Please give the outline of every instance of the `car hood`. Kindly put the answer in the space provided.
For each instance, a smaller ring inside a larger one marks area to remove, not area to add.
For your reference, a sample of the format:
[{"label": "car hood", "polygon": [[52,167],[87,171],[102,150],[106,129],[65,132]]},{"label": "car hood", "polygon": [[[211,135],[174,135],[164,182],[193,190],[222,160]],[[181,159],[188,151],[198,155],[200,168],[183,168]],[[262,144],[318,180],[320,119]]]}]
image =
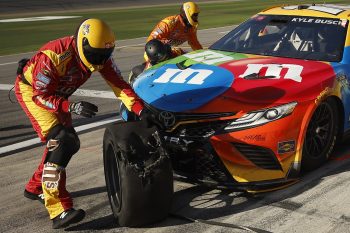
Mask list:
[{"label": "car hood", "polygon": [[[216,111],[228,111],[227,105],[220,106],[220,98],[251,105],[252,104],[275,105],[279,103],[287,103],[293,101],[304,101],[317,97],[325,88],[333,85],[335,74],[331,65],[326,62],[311,61],[299,59],[261,56],[206,50],[202,50],[186,54],[153,67],[141,74],[134,84],[135,91],[145,102],[159,109],[177,112],[194,110],[214,101]],[[231,111],[240,111],[242,107],[229,106]]]}]

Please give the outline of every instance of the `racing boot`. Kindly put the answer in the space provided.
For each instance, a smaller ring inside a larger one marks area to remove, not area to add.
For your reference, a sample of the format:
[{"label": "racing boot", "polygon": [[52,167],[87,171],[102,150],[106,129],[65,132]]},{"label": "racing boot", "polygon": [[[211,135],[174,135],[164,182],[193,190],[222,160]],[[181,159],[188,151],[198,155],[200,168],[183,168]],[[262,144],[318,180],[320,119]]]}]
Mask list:
[{"label": "racing boot", "polygon": [[85,211],[81,209],[76,210],[73,208],[70,209],[63,212],[52,220],[53,222],[52,227],[53,229],[57,229],[66,227],[71,224],[76,223],[82,220],[85,216]]},{"label": "racing boot", "polygon": [[39,194],[32,193],[28,191],[25,188],[24,193],[24,197],[25,197],[32,200],[37,200],[41,202],[43,204],[45,203],[44,196],[44,194],[43,193]]}]

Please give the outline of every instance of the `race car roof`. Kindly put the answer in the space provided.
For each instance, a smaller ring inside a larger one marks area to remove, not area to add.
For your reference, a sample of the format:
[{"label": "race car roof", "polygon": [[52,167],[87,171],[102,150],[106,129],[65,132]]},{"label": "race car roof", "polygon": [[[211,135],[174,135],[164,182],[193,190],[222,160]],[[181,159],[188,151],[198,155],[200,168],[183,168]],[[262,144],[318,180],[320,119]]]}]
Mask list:
[{"label": "race car roof", "polygon": [[343,19],[350,19],[350,5],[341,5],[321,4],[305,4],[301,5],[288,5],[272,7],[264,10],[259,14],[285,15],[307,16],[316,17],[334,18]]}]

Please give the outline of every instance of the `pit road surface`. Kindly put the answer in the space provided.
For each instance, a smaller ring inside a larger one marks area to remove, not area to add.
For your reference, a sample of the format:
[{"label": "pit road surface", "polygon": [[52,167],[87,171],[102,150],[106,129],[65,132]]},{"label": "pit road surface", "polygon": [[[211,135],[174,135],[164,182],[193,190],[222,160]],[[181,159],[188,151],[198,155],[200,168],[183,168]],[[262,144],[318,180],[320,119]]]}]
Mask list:
[{"label": "pit road surface", "polygon": [[[72,194],[76,208],[86,209],[87,215],[83,221],[66,229],[70,231],[80,231],[89,232],[93,231],[112,232],[152,233],[169,232],[177,233],[188,232],[304,232],[323,232],[342,233],[350,232],[350,198],[350,147],[347,139],[333,154],[331,161],[319,169],[304,176],[300,182],[283,190],[255,196],[251,196],[241,193],[213,189],[176,182],[172,213],[166,220],[145,228],[123,228],[116,225],[112,216],[107,197],[104,179],[102,157],[102,147],[103,129],[97,129],[80,134],[81,149],[72,159],[67,169],[67,188]],[[51,226],[46,209],[37,201],[31,201],[23,197],[24,186],[38,164],[43,150],[42,146],[23,150],[19,152],[0,156],[0,232],[52,232]],[[7,92],[0,90],[1,107],[0,130],[0,147],[29,139],[33,137],[31,126],[19,106],[8,101]],[[131,67],[142,61],[142,49],[145,38],[132,39],[134,40],[119,41],[116,53],[116,60],[125,78]],[[0,84],[13,84],[16,62],[23,57],[30,57],[30,53],[0,57]],[[117,115],[118,104],[115,100],[102,98],[74,96],[73,99],[82,99],[93,102],[99,106],[99,119],[106,119]],[[233,27],[224,27],[215,29],[200,31],[199,38],[206,47]],[[109,91],[108,87],[98,75],[94,75],[82,88],[90,90]],[[75,125],[91,123],[88,119],[75,118]],[[195,222],[181,218],[181,216],[200,220]]]}]

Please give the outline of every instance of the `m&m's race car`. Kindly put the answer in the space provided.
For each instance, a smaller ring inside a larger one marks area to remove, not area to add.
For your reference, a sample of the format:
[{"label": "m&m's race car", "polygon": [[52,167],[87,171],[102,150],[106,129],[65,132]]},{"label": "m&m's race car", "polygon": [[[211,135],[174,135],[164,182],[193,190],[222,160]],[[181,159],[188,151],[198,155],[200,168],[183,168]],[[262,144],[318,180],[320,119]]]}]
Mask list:
[{"label": "m&m's race car", "polygon": [[[200,183],[254,192],[272,190],[288,185],[296,181],[303,172],[318,168],[328,159],[335,145],[349,129],[350,105],[350,33],[349,28],[350,6],[313,4],[275,7],[263,11],[252,17],[234,29],[205,50],[198,50],[158,64],[148,69],[138,76],[133,86],[139,97],[145,102],[148,113],[147,119],[156,125],[154,132],[147,135],[153,135],[153,152],[167,158],[168,165],[164,165],[164,169],[172,168],[177,177]],[[110,154],[118,154],[121,139],[110,139],[118,133],[111,127],[106,132],[110,143],[105,143],[105,158],[117,158],[112,160],[119,165],[124,160]],[[158,168],[153,162],[162,165],[158,157],[148,164],[130,163],[143,168],[143,179],[147,180],[147,176],[153,176],[153,182],[172,182],[171,173],[167,173],[170,178],[166,179],[154,170],[147,173],[149,167]],[[169,185],[160,185],[156,188],[161,192],[171,193]],[[118,193],[115,189],[109,188],[111,195],[115,197]],[[110,176],[114,168],[110,167],[106,174]],[[114,148],[114,152],[108,151],[110,144]],[[118,127],[122,128],[122,124],[142,124],[138,123],[122,123]],[[128,195],[119,189],[121,196]],[[107,182],[107,186],[113,187],[112,182]],[[121,181],[119,174],[114,180]],[[141,136],[140,143],[145,141]],[[139,196],[143,195],[139,189]]]}]

